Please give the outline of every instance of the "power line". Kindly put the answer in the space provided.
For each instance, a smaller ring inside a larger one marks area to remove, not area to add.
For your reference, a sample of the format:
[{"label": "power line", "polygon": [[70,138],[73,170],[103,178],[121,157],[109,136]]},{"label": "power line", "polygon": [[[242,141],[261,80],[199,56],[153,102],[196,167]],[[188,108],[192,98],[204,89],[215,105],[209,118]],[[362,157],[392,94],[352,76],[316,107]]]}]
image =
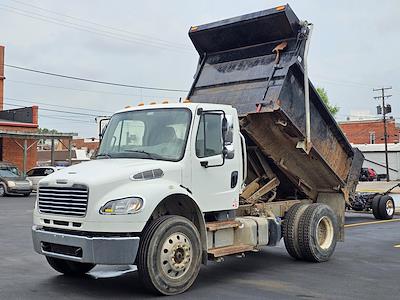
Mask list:
[{"label": "power line", "polygon": [[[47,111],[61,113],[69,114],[73,115],[88,116],[92,117],[96,117],[99,115],[93,114],[81,113],[77,112],[73,112],[60,110],[49,109],[43,108],[41,108],[38,110]],[[24,106],[6,102],[5,104],[11,105],[17,107],[26,107]]]},{"label": "power line", "polygon": [[115,86],[131,88],[150,90],[164,91],[173,92],[188,92],[188,90],[178,89],[173,89],[163,88],[153,87],[134,85],[119,83],[110,82],[91,79],[73,76],[66,75],[55,73],[44,71],[23,67],[8,64],[4,64],[4,66],[16,69],[42,74],[52,76],[69,79],[82,81],[100,84]]},{"label": "power line", "polygon": [[14,80],[7,78],[7,82],[9,83],[10,82],[20,84],[51,88],[69,90],[83,92],[89,93],[104,94],[116,95],[123,96],[135,97],[154,98],[164,99],[170,97],[163,95],[151,95],[135,94],[119,93],[106,91],[92,90],[82,89],[63,86],[59,86],[44,84],[33,82]]},{"label": "power line", "polygon": [[80,110],[87,111],[99,112],[106,113],[113,113],[109,111],[100,110],[96,110],[87,108],[79,107],[67,106],[52,104],[30,100],[20,99],[12,98],[8,97],[4,97],[4,99],[5,99],[18,102],[24,102],[28,103],[46,105],[44,106],[58,107],[70,109]]},{"label": "power line", "polygon": [[41,114],[40,117],[43,118],[41,117],[47,118],[61,120],[65,120],[71,122],[77,123],[88,124],[95,125],[96,127],[96,123],[94,122],[84,121],[71,119],[55,116],[45,115]]},{"label": "power line", "polygon": [[[46,115],[39,112],[40,118],[44,117],[47,118],[63,120],[79,123],[83,123],[97,125],[95,124],[97,123],[88,121],[73,119],[60,116]],[[24,106],[8,103],[6,101],[5,105],[16,107],[24,107]]]},{"label": "power line", "polygon": [[41,7],[30,4],[20,1],[14,0],[10,0],[12,1],[20,4],[26,6],[32,7],[39,10],[43,11],[48,12],[55,15],[61,16],[72,19],[82,22],[105,28],[107,28],[116,31],[126,33],[129,35],[140,37],[144,39],[152,40],[161,42],[162,43],[171,44],[175,46],[176,45],[180,45],[188,49],[192,49],[191,48],[187,48],[185,44],[173,42],[175,43],[173,43],[169,41],[149,36],[118,28],[98,23],[84,19],[72,16],[51,10]]},{"label": "power line", "polygon": [[16,14],[28,17],[34,19],[59,25],[90,33],[131,43],[138,43],[149,46],[154,47],[171,50],[185,51],[186,54],[189,49],[187,48],[183,48],[175,45],[171,45],[161,44],[156,41],[148,41],[141,39],[136,38],[132,39],[126,38],[126,35],[117,34],[113,32],[98,29],[91,27],[86,26],[68,21],[57,19],[47,15],[44,15],[18,8],[2,4],[0,4],[0,9]]}]

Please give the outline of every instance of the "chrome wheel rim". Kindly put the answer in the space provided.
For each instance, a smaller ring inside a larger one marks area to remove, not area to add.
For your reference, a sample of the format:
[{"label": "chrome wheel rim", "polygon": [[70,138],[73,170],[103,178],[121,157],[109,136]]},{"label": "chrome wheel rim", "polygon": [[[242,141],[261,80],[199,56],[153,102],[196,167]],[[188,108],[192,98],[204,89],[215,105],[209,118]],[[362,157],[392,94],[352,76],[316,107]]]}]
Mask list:
[{"label": "chrome wheel rim", "polygon": [[171,279],[177,279],[181,277],[187,273],[192,260],[193,251],[192,249],[192,245],[188,237],[182,233],[178,232],[170,235],[165,241],[162,246],[160,255],[161,261],[161,267],[164,274]]},{"label": "chrome wheel rim", "polygon": [[394,213],[394,204],[393,200],[389,199],[386,203],[386,211],[389,216],[393,215]]},{"label": "chrome wheel rim", "polygon": [[317,242],[320,248],[321,248],[325,250],[329,248],[332,244],[334,237],[334,230],[332,221],[328,217],[324,216],[318,221],[317,228]]},{"label": "chrome wheel rim", "polygon": [[0,185],[0,196],[3,196],[5,194],[5,190],[3,185]]}]

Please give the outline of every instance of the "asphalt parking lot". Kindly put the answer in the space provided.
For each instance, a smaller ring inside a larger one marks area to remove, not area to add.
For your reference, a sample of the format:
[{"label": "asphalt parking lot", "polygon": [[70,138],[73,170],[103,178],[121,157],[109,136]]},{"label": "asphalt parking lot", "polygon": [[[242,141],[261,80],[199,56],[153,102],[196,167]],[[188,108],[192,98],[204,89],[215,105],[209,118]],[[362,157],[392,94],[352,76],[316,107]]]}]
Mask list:
[{"label": "asphalt parking lot", "polygon": [[[373,216],[368,214],[347,214],[346,243],[339,243],[333,258],[328,263],[316,264],[296,261],[290,258],[283,246],[272,248],[267,248],[257,253],[248,254],[245,258],[228,257],[223,263],[212,263],[203,267],[197,281],[189,291],[175,298],[182,299],[366,299],[399,299],[400,289],[400,222],[375,222]],[[50,268],[43,257],[33,253],[30,231],[34,196],[26,198],[22,197],[10,197],[0,198],[0,299],[115,299],[152,298],[143,289],[135,272],[128,266],[124,267],[102,266],[97,267],[88,275],[80,279],[61,276]]]}]

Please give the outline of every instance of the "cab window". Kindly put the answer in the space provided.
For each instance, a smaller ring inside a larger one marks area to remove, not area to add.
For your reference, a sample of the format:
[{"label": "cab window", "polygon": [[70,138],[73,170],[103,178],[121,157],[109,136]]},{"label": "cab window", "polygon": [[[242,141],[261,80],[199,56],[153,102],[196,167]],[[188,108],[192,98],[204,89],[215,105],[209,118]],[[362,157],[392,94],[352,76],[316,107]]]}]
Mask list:
[{"label": "cab window", "polygon": [[200,119],[198,130],[196,138],[196,153],[197,157],[201,158],[213,156],[222,154],[223,145],[222,134],[222,119],[220,114],[208,113],[210,114],[203,114]]}]

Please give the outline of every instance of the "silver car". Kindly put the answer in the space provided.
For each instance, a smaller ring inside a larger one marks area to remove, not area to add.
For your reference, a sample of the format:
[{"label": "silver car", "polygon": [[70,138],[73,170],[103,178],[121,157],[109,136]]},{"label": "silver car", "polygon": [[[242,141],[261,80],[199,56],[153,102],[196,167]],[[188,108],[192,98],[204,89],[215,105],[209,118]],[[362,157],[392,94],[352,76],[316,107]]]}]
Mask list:
[{"label": "silver car", "polygon": [[33,168],[27,172],[27,176],[30,181],[32,182],[32,186],[33,190],[37,190],[38,184],[40,180],[49,175],[60,169],[62,169],[62,167],[59,167],[47,166],[45,167],[37,167]]}]

